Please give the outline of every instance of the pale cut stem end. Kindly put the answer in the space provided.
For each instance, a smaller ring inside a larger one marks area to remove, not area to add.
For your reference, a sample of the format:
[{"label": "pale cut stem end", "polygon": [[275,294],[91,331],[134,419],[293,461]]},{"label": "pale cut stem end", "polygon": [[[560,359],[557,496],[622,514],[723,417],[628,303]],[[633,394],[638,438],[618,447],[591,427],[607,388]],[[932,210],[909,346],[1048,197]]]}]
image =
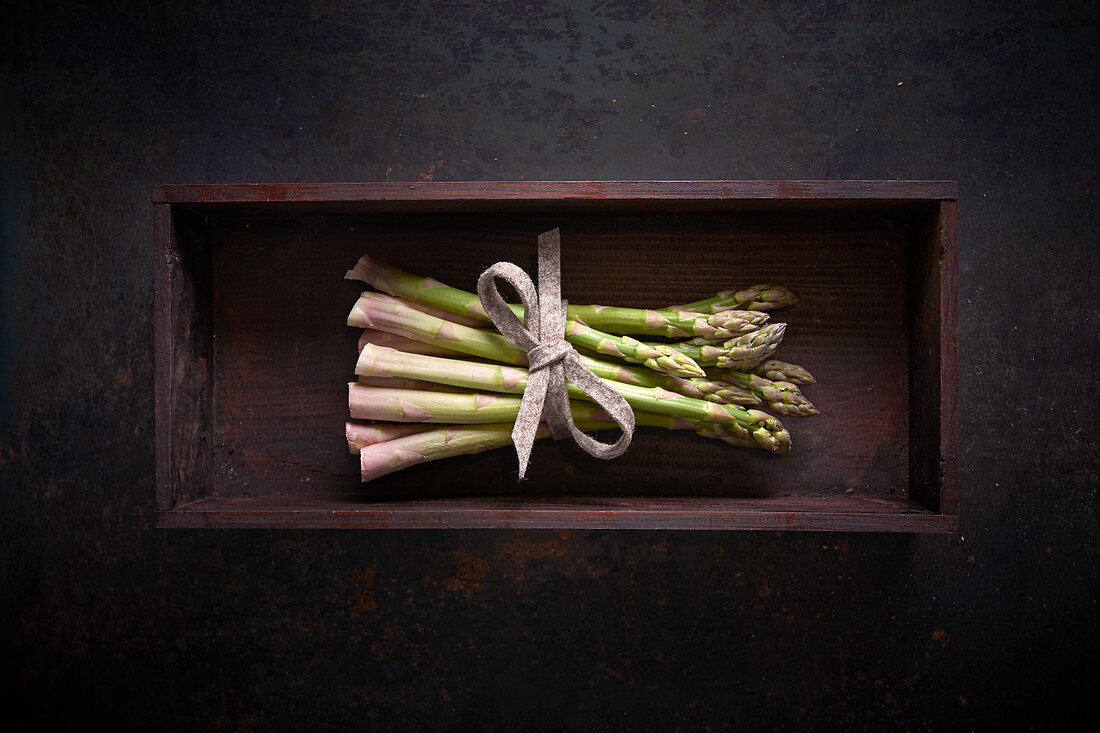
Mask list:
[{"label": "pale cut stem end", "polygon": [[348,444],[349,454],[358,455],[362,448],[433,429],[432,427],[427,425],[380,423],[368,424],[347,422],[345,426],[346,439]]}]

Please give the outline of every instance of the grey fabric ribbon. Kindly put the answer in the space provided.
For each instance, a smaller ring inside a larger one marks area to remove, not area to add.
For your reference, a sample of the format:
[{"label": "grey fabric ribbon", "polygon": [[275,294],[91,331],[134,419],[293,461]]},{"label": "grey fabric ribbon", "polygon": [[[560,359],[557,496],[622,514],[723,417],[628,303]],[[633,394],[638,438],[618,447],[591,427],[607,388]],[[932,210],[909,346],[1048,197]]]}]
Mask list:
[{"label": "grey fabric ribbon", "polygon": [[[620,456],[630,444],[635,424],[634,414],[622,395],[610,388],[581,363],[578,353],[564,338],[566,305],[560,296],[560,231],[556,229],[538,236],[538,293],[526,272],[511,262],[499,262],[484,271],[478,279],[478,293],[485,311],[499,331],[528,354],[529,375],[512,435],[519,461],[519,477],[524,477],[533,443],[543,414],[556,440],[571,434],[575,442],[590,455],[607,460]],[[592,398],[620,428],[622,433],[616,442],[610,444],[601,442],[579,430],[573,421],[569,405],[566,378]],[[524,323],[520,322],[497,290],[496,277],[505,280],[515,288],[524,306]]]}]

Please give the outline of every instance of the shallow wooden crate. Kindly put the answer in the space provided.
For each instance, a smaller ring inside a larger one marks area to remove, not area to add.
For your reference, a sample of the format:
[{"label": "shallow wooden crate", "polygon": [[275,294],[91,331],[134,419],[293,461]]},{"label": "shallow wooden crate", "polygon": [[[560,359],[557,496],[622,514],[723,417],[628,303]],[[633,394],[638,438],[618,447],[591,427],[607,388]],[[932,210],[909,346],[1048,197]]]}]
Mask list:
[{"label": "shallow wooden crate", "polygon": [[[156,266],[157,525],[165,527],[409,528],[490,527],[769,529],[951,532],[956,527],[956,185],[949,182],[838,182],[707,181],[701,182],[551,182],[311,184],[158,186],[154,190]],[[343,431],[358,332],[344,322],[362,286],[342,277],[362,253],[472,291],[482,268],[507,259],[535,273],[537,234],[556,226],[562,230],[562,295],[571,301],[652,307],[702,298],[719,289],[775,281],[791,284],[803,301],[775,315],[790,324],[779,356],[810,368],[820,382],[804,390],[824,414],[818,418],[784,420],[795,440],[792,455],[781,457],[706,440],[685,431],[639,430],[627,455],[609,463],[587,457],[569,442],[538,441],[526,481],[517,481],[515,451],[504,449],[420,466],[362,485],[356,458],[347,454]]]}]

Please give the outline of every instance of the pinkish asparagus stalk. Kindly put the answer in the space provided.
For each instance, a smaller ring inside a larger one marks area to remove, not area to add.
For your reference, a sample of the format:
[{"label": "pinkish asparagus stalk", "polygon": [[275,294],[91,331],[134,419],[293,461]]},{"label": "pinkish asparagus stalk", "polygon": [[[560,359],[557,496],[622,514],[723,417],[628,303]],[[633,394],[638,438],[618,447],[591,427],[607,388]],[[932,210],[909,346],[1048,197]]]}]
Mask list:
[{"label": "pinkish asparagus stalk", "polygon": [[361,352],[367,343],[397,349],[405,352],[441,356],[449,356],[459,353],[445,348],[438,344],[429,344],[375,329],[363,329],[358,340],[358,352]]},{"label": "pinkish asparagus stalk", "polygon": [[[431,428],[386,442],[363,446],[360,451],[361,481],[365,483],[397,471],[422,463],[454,456],[472,454],[512,444],[511,432],[513,426],[509,424],[489,424],[474,426],[448,426]],[[537,437],[543,437],[546,432],[545,426],[541,426]]]},{"label": "pinkish asparagus stalk", "polygon": [[424,313],[448,320],[448,321],[466,326],[472,328],[491,328],[491,324],[484,321],[484,320],[473,317],[449,312],[445,310],[412,300],[395,296],[389,296],[394,297],[406,306]]},{"label": "pinkish asparagus stalk", "polygon": [[406,378],[391,377],[357,376],[357,383],[362,386],[406,389],[449,392],[462,391],[449,386],[428,381]]},{"label": "pinkish asparagus stalk", "polygon": [[346,422],[345,430],[349,453],[355,455],[359,454],[362,448],[376,444],[386,442],[412,434],[424,432],[434,428],[429,425],[402,423],[375,423],[369,424]]}]

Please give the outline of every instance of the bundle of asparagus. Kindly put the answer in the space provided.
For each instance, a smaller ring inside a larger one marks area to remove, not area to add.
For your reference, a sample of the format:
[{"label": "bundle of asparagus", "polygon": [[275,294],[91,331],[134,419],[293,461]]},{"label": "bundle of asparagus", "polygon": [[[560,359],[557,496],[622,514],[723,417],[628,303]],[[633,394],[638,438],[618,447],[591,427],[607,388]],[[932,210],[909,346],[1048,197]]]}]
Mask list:
[{"label": "bundle of asparagus", "polygon": [[[511,432],[528,376],[526,353],[494,329],[476,294],[446,286],[437,280],[412,275],[364,256],[345,277],[370,284],[378,292],[364,291],[348,316],[348,325],[363,329],[355,372],[359,380],[348,384],[351,419],[345,427],[350,452],[359,455],[363,482],[419,463],[511,445]],[[766,407],[785,417],[805,417],[819,413],[798,388],[815,381],[806,369],[773,358],[785,332],[784,323],[769,323],[770,311],[798,302],[797,294],[782,285],[759,285],[741,291],[723,291],[704,300],[652,310],[586,305],[568,305],[564,337],[579,351],[583,365],[623,397],[634,410],[637,426],[684,429],[734,445],[784,454],[790,451],[791,437],[778,418],[760,409]],[[580,390],[568,383],[571,415],[581,431],[613,428],[616,424]],[[508,305],[522,319],[522,305]],[[550,435],[544,424],[536,437]]]}]

